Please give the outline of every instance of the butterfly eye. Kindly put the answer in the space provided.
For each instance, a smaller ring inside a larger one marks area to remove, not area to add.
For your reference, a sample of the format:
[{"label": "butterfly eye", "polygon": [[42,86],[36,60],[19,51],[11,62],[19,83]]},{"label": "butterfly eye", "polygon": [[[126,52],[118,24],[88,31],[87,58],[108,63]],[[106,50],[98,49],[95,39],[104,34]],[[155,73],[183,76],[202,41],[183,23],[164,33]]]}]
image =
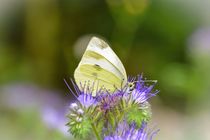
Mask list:
[{"label": "butterfly eye", "polygon": [[133,84],[135,83],[128,83],[129,90],[133,90],[135,85]]}]

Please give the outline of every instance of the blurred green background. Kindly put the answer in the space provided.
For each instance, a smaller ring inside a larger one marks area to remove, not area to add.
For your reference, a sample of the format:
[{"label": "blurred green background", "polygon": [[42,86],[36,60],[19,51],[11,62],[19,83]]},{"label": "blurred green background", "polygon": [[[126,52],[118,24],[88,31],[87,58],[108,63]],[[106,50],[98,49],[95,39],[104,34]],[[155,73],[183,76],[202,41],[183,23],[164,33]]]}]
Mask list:
[{"label": "blurred green background", "polygon": [[159,95],[151,100],[153,112],[153,119],[151,124],[156,124],[160,131],[154,140],[210,140],[210,118],[210,35],[210,1],[208,0],[132,0],[77,0],[0,0],[0,139],[5,140],[61,140],[72,139],[70,134],[67,133],[65,113],[70,101],[74,99],[67,89],[63,81],[64,78],[68,79],[73,77],[73,73],[90,38],[94,35],[101,37],[107,41],[122,61],[124,65],[128,75],[133,76],[142,73],[149,79],[159,80],[156,89],[160,90]]}]

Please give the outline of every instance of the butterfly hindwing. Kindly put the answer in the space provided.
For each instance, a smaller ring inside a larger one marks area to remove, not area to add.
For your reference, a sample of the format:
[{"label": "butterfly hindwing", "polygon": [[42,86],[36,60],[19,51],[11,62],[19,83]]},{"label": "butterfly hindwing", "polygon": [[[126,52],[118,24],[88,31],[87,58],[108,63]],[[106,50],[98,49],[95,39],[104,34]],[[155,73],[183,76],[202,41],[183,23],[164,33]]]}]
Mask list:
[{"label": "butterfly hindwing", "polygon": [[102,56],[115,67],[117,68],[119,72],[123,75],[127,82],[127,77],[125,69],[122,63],[118,57],[111,48],[106,42],[96,37],[93,37],[89,43],[88,48],[87,46],[87,51],[92,51]]},{"label": "butterfly hindwing", "polygon": [[[92,93],[94,96],[96,93],[96,91],[98,91],[102,89],[110,90],[110,92],[113,92],[116,88],[117,87],[121,86],[119,85],[114,85],[113,82],[118,83],[115,81],[119,81],[113,74],[103,69],[99,70],[95,70],[97,69],[93,67],[95,66],[89,65],[81,65],[75,72],[74,77],[77,77],[76,82],[80,87],[81,88],[85,86],[83,85],[87,85],[85,87],[93,88],[90,90],[93,90]],[[108,80],[104,77],[112,77]],[[88,90],[85,88],[81,90]]]}]

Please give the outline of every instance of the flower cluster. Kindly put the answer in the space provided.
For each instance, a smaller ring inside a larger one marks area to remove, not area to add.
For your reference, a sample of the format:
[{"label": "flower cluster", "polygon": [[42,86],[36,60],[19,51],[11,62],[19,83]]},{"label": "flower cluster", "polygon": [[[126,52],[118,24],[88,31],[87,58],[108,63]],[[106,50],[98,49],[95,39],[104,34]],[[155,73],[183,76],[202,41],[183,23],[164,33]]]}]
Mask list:
[{"label": "flower cluster", "polygon": [[122,124],[121,122],[117,128],[116,132],[113,135],[107,136],[103,139],[106,140],[152,140],[152,137],[160,130],[151,131],[153,130],[147,130],[146,125],[145,121],[144,123],[143,121],[142,124],[141,128],[136,129],[136,125],[137,124],[133,123],[129,125],[128,124],[127,122],[122,122]]},{"label": "flower cluster", "polygon": [[[117,90],[111,94],[108,90],[100,90],[95,93],[97,94],[93,96],[91,88],[88,86],[84,86],[81,91],[76,84],[72,81],[75,90],[69,88],[72,94],[76,97],[77,101],[71,103],[68,116],[69,120],[68,124],[69,130],[73,136],[82,139],[89,139],[95,136],[97,140],[131,140],[151,140],[153,135],[158,131],[153,131],[149,132],[146,130],[146,126],[151,117],[151,108],[148,99],[156,95],[159,91],[153,91],[154,84],[150,85],[146,85],[146,81],[143,79],[142,74],[136,78],[130,78],[127,84],[124,88]],[[69,86],[65,80],[68,87]]]}]

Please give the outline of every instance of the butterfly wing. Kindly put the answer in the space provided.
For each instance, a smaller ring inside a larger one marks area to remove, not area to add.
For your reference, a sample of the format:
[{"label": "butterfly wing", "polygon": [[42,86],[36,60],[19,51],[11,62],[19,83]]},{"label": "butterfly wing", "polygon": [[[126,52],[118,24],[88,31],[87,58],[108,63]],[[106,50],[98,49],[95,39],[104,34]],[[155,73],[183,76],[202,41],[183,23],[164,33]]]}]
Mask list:
[{"label": "butterfly wing", "polygon": [[93,93],[94,95],[98,89],[104,88],[109,91],[112,92],[117,89],[119,89],[122,87],[124,87],[127,82],[127,77],[124,66],[120,60],[114,52],[109,46],[107,43],[100,39],[96,37],[93,37],[90,41],[84,54],[79,64],[74,73],[74,77],[77,84],[82,91],[82,86],[89,83],[94,85],[89,85],[89,87],[92,87]]}]

